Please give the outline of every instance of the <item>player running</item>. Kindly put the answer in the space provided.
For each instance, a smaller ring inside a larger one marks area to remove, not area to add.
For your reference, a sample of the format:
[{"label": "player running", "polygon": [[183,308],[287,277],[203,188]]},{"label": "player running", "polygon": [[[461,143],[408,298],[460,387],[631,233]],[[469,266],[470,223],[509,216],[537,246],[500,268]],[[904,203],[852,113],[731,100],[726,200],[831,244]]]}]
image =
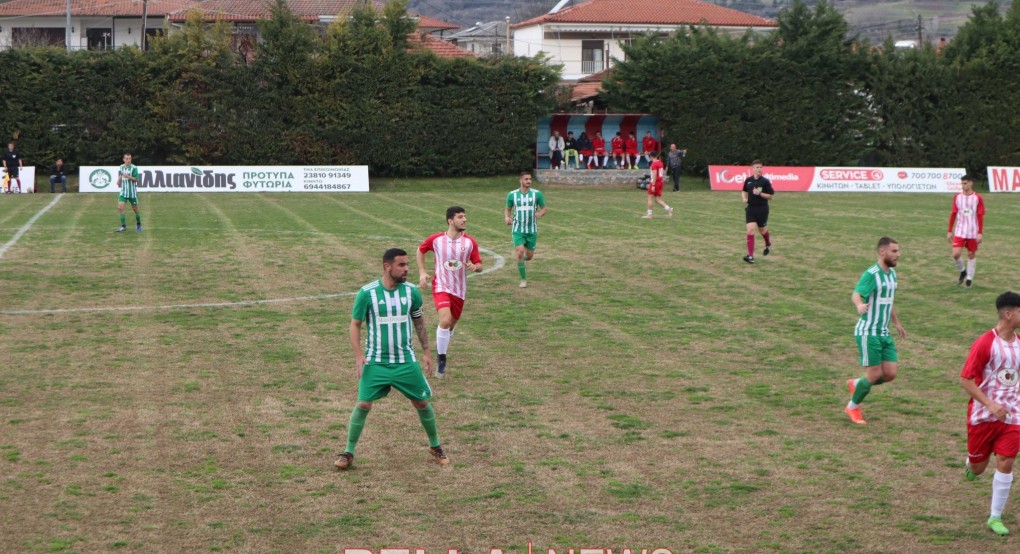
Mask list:
[{"label": "player running", "polygon": [[519,177],[520,187],[508,193],[504,211],[504,220],[506,225],[512,225],[512,240],[517,258],[517,266],[521,279],[520,288],[527,288],[525,261],[532,260],[537,244],[537,220],[544,216],[548,210],[543,194],[539,190],[531,188],[532,177],[529,172],[522,172]]},{"label": "player running", "polygon": [[[383,253],[383,277],[361,287],[355,298],[350,327],[350,336],[358,378],[358,400],[349,421],[346,447],[334,464],[340,471],[352,467],[356,446],[373,402],[387,396],[391,388],[395,388],[411,401],[426,432],[433,458],[441,465],[448,465],[450,461],[440,444],[433,409],[429,401],[433,394],[414,352],[412,338],[412,328],[422,347],[426,374],[432,375],[429,342],[422,309],[423,302],[419,289],[406,283],[410,260],[404,249],[392,248]],[[361,329],[367,326],[367,340],[362,344]]]},{"label": "player running", "polygon": [[769,213],[769,202],[774,195],[774,190],[769,179],[762,175],[762,162],[755,159],[752,163],[753,176],[745,178],[742,189],[742,200],[746,207],[745,212],[747,255],[743,259],[746,263],[754,264],[755,234],[755,227],[765,240],[764,256],[768,256],[771,251],[771,238],[767,228]]},{"label": "player running", "polygon": [[1001,536],[1008,535],[1009,531],[1002,522],[1001,516],[1009,495],[1013,479],[1012,471],[1015,457],[1020,449],[1020,398],[1018,372],[1020,365],[1020,337],[1016,334],[1020,326],[1020,294],[1006,291],[995,300],[999,319],[993,329],[980,336],[973,344],[960,376],[961,385],[971,397],[967,412],[967,458],[965,472],[966,480],[973,480],[987,469],[991,453],[996,455],[996,470],[993,477],[990,516],[986,523],[988,529]]},{"label": "player running", "polygon": [[[432,278],[433,300],[440,319],[436,334],[438,366],[437,377],[442,378],[446,375],[447,352],[455,327],[461,316],[466,296],[466,285],[467,271],[481,272],[483,267],[478,247],[474,238],[465,233],[467,217],[463,207],[454,206],[449,208],[446,213],[448,228],[445,232],[431,235],[423,241],[417,250],[416,257],[420,288],[426,288]],[[425,252],[434,251],[435,259],[434,277],[429,275],[425,268]]]},{"label": "player running", "polygon": [[852,397],[845,409],[851,421],[857,424],[867,424],[861,413],[860,405],[873,386],[892,381],[897,376],[898,362],[896,346],[889,332],[889,322],[894,325],[901,338],[906,338],[906,333],[900,322],[893,305],[897,281],[895,267],[901,252],[896,239],[883,237],[877,242],[878,261],[864,271],[851,297],[860,317],[855,329],[855,338],[859,348],[861,366],[865,368],[865,374],[861,378],[848,380],[846,384]]},{"label": "player running", "polygon": [[[948,228],[947,239],[952,247],[952,257],[959,272],[958,286],[966,283],[966,288],[971,288],[975,272],[977,249],[983,238],[983,229],[985,210],[983,199],[973,188],[973,178],[969,175],[964,175],[961,179],[962,192],[955,195]],[[965,268],[960,256],[964,247],[968,252],[968,260]]]}]

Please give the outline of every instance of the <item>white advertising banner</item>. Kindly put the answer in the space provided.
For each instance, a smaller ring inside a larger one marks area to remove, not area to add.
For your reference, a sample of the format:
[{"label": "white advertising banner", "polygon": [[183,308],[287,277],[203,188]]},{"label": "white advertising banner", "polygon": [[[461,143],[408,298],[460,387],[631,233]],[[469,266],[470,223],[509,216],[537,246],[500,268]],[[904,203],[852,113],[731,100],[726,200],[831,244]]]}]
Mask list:
[{"label": "white advertising banner", "polygon": [[987,166],[987,170],[989,187],[989,192],[1020,192],[1020,167]]},{"label": "white advertising banner", "polygon": [[[140,180],[138,187],[140,192],[369,192],[368,166],[139,166]],[[119,166],[81,166],[79,172],[80,177],[79,192],[119,192],[115,182]]]},{"label": "white advertising banner", "polygon": [[[35,193],[36,168],[33,166],[19,167],[19,174],[21,193]],[[3,187],[0,192],[5,193],[8,191],[7,174],[3,172]],[[17,192],[17,180],[11,178],[10,189],[13,192]],[[0,171],[4,168],[0,165]]]},{"label": "white advertising banner", "polygon": [[[890,168],[868,167],[777,167],[763,166],[763,176],[769,178],[775,191],[840,192],[933,192],[938,193],[959,192],[961,188],[960,179],[965,173],[964,168]],[[752,168],[748,166],[714,166],[709,166],[711,189],[740,191],[745,179],[752,175]]]}]

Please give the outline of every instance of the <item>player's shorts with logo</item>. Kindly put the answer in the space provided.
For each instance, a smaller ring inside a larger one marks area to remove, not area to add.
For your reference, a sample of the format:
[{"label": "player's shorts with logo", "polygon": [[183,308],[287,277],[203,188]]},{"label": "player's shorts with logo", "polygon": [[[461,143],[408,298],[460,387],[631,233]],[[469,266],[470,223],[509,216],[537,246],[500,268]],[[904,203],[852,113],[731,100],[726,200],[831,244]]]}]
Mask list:
[{"label": "player's shorts with logo", "polygon": [[464,303],[464,299],[452,294],[445,292],[433,292],[433,300],[437,311],[443,308],[449,308],[455,320],[459,320],[463,310]]},{"label": "player's shorts with logo", "polygon": [[976,252],[978,249],[978,243],[976,239],[969,238],[965,238],[954,236],[952,240],[952,248],[966,248],[970,252]]},{"label": "player's shorts with logo", "polygon": [[861,367],[868,367],[878,365],[885,361],[892,362],[898,362],[898,357],[896,347],[892,336],[867,336],[857,335],[855,339],[859,348],[860,360]]},{"label": "player's shorts with logo", "polygon": [[537,245],[537,233],[528,233],[512,232],[513,247],[524,245],[526,249],[534,251]]},{"label": "player's shorts with logo", "polygon": [[129,203],[133,206],[137,205],[138,201],[137,197],[128,198],[122,195],[118,196],[118,203]]},{"label": "player's shorts with logo", "polygon": [[999,421],[981,423],[974,425],[968,424],[968,437],[967,441],[968,457],[972,464],[981,462],[988,459],[989,455],[994,452],[998,456],[1009,458],[1015,457],[1020,451],[1020,425]]},{"label": "player's shorts with logo", "polygon": [[358,387],[358,402],[371,402],[386,397],[391,388],[395,388],[410,400],[426,400],[432,397],[432,391],[426,379],[418,362],[400,363],[376,363],[372,362],[364,364]]},{"label": "player's shorts with logo", "polygon": [[769,208],[767,205],[761,206],[754,206],[750,205],[745,208],[745,223],[755,223],[759,227],[767,227],[767,223],[769,214]]}]

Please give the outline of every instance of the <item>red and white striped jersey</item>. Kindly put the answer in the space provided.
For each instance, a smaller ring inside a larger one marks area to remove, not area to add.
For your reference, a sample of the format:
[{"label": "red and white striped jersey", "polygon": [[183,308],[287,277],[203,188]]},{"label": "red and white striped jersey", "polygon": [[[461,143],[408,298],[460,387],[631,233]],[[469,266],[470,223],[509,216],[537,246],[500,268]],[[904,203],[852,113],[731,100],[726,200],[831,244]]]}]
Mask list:
[{"label": "red and white striped jersey", "polygon": [[431,235],[419,246],[419,251],[423,253],[433,251],[435,255],[435,266],[433,286],[433,292],[445,292],[463,299],[466,298],[466,281],[467,273],[465,263],[469,260],[474,264],[482,263],[476,240],[469,235],[464,234],[457,238],[451,238],[444,232]]},{"label": "red and white striped jersey", "polygon": [[[1020,367],[1020,336],[1011,341],[1002,340],[993,329],[977,339],[972,345],[970,353],[961,373],[963,379],[973,379],[983,393],[993,402],[1006,408],[1008,414],[1005,423],[1012,424],[1020,424],[1020,379],[1018,379],[1018,367]],[[994,415],[981,403],[971,399],[968,405],[968,425],[997,421]]]},{"label": "red and white striped jersey", "polygon": [[958,192],[954,198],[949,227],[954,236],[967,239],[976,239],[978,234],[983,232],[983,220],[985,213],[985,206],[982,198],[977,192],[970,195]]}]

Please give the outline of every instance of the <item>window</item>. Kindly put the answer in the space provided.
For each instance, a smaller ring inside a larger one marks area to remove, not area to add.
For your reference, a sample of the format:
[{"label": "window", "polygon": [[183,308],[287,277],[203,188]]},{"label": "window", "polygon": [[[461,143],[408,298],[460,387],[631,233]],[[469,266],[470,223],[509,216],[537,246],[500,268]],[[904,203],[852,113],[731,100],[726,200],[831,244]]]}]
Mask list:
[{"label": "window", "polygon": [[600,40],[582,40],[582,73],[589,74],[600,72],[605,69],[604,41]]},{"label": "window", "polygon": [[14,47],[37,46],[65,46],[65,38],[66,32],[64,28],[33,28],[35,27],[21,28],[16,27],[12,28],[11,45]]},{"label": "window", "polygon": [[111,28],[90,28],[86,30],[87,48],[90,50],[107,50],[113,48],[113,37]]}]

